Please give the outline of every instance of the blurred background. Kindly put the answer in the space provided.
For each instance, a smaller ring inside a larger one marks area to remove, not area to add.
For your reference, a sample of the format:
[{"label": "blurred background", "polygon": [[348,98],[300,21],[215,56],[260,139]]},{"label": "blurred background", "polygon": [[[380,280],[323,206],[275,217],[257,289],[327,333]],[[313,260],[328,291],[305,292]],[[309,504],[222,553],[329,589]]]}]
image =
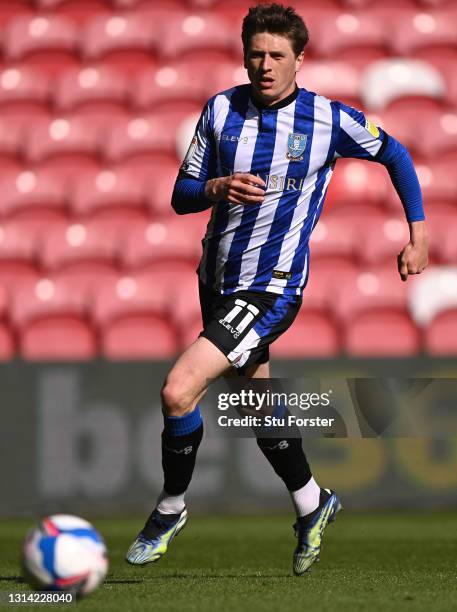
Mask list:
[{"label": "blurred background", "polygon": [[[174,357],[196,338],[201,328],[195,270],[209,213],[177,217],[170,207],[171,189],[203,104],[213,93],[247,81],[242,63],[241,22],[251,2],[235,0],[0,0],[0,395],[1,425],[0,515],[12,516],[61,511],[115,514],[147,510],[161,487],[159,436],[162,426],[159,402],[160,383]],[[354,376],[453,377],[457,367],[457,2],[440,0],[290,0],[311,30],[298,85],[357,107],[409,148],[423,189],[430,238],[430,268],[423,274],[401,284],[395,262],[409,235],[401,204],[382,165],[339,159],[322,215],[311,241],[311,272],[301,311],[292,328],[272,346],[274,376]],[[455,439],[367,440],[310,440],[306,446],[319,481],[341,491],[349,508],[457,506],[457,445]],[[209,436],[201,450],[191,496],[195,509],[228,511],[288,508],[288,499],[252,440],[219,439]],[[207,410],[208,430],[214,416]]]}]

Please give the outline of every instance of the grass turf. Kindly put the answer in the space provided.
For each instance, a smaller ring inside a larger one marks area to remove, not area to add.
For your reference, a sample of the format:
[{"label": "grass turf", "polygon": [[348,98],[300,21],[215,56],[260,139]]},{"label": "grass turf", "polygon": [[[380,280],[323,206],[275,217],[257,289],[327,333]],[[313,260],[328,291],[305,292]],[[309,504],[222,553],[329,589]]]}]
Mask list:
[{"label": "grass turf", "polygon": [[[350,514],[346,512],[339,515],[337,520],[326,532],[321,562],[303,577],[297,578],[291,574],[291,557],[294,545],[289,516],[191,517],[187,526],[172,544],[168,553],[159,563],[135,568],[123,562],[125,551],[143,521],[129,519],[95,520],[94,524],[106,538],[110,554],[110,571],[105,583],[96,593],[78,603],[79,610],[114,611],[192,611],[237,610],[253,612],[262,611],[322,611],[353,612],[453,611],[457,609],[457,517],[455,513],[390,513]],[[29,524],[17,521],[0,521],[0,591],[28,591],[27,585],[21,581],[17,557],[22,538]]]}]

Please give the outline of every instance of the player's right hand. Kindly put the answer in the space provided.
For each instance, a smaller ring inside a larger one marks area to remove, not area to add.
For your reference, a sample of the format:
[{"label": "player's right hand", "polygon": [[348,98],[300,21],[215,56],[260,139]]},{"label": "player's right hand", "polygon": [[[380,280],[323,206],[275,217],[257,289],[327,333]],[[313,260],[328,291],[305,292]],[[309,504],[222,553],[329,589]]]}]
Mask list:
[{"label": "player's right hand", "polygon": [[260,177],[247,173],[237,173],[228,176],[211,179],[207,181],[205,189],[205,196],[213,202],[217,202],[223,200],[235,204],[247,205],[252,204],[260,204],[264,201],[266,184]]}]

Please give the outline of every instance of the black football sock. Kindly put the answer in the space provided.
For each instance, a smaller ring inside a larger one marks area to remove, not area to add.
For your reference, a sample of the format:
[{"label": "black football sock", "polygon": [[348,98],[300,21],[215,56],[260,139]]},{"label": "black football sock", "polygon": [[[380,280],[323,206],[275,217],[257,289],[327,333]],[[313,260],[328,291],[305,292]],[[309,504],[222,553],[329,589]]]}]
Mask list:
[{"label": "black football sock", "polygon": [[[292,426],[282,427],[278,426],[253,428],[256,435],[258,446],[273,468],[275,472],[284,482],[289,491],[295,491],[301,488],[310,480],[312,476],[309,465],[302,447],[302,440],[300,431],[294,423]],[[272,416],[284,417],[287,421],[288,412],[282,408],[280,415],[277,408]]]},{"label": "black football sock", "polygon": [[170,495],[174,496],[183,494],[187,489],[190,483],[195,465],[197,452],[203,436],[203,423],[198,405],[193,411],[181,417],[164,416],[164,429],[162,433],[162,464],[164,475],[164,491]]}]

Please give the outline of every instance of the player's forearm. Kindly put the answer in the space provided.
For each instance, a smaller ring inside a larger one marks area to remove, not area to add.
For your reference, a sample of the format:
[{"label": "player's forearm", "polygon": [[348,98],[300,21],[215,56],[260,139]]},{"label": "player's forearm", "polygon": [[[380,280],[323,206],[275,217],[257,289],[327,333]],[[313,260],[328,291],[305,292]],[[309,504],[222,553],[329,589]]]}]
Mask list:
[{"label": "player's forearm", "polygon": [[423,206],[421,189],[413,163],[410,155],[406,148],[392,136],[389,136],[388,143],[382,154],[377,160],[387,168],[393,184],[403,205],[407,219],[410,224],[416,222],[424,220],[425,216]]},{"label": "player's forearm", "polygon": [[197,179],[185,176],[177,178],[173,191],[171,203],[173,208],[177,214],[185,214],[203,211],[212,206],[212,202],[205,197],[205,182],[201,181]]}]

